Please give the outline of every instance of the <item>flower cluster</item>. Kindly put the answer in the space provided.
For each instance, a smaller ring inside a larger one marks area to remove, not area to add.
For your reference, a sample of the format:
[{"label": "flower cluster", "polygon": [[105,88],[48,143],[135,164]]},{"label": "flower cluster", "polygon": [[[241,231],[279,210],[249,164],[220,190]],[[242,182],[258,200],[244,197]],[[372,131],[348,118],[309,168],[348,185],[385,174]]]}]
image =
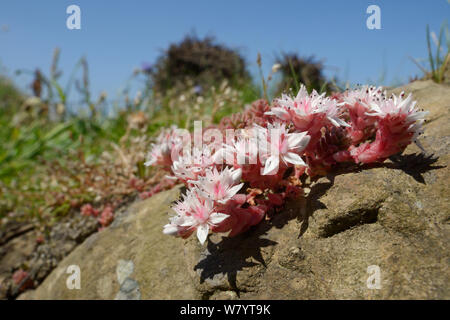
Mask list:
[{"label": "flower cluster", "polygon": [[[228,236],[233,236],[243,232],[266,218],[270,218],[288,199],[303,195],[301,175],[317,176],[325,174],[335,166],[342,162],[366,163],[381,162],[393,155],[402,152],[422,131],[422,125],[426,112],[418,111],[411,95],[389,96],[380,88],[366,86],[327,97],[314,91],[309,94],[303,85],[295,97],[285,95],[269,104],[263,100],[257,101],[243,113],[224,118],[218,125],[208,127],[206,133],[187,133],[174,127],[163,131],[152,146],[146,165],[156,165],[165,169],[174,181],[182,181],[187,187],[187,193],[173,207],[174,214],[164,229],[164,233],[185,238],[195,232],[202,245],[206,240],[209,232],[229,232]],[[200,144],[195,142],[193,149],[187,139],[200,139]]]}]

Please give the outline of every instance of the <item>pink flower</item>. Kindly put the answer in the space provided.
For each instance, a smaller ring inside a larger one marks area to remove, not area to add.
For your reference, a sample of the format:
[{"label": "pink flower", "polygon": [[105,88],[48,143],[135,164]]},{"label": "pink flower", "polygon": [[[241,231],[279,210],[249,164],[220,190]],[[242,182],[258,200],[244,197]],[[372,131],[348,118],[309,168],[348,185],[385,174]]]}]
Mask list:
[{"label": "pink flower", "polygon": [[368,108],[371,103],[375,103],[384,99],[386,95],[386,91],[383,91],[383,87],[366,86],[359,87],[358,89],[348,90],[339,98],[344,100],[343,101],[346,105],[352,106],[356,104],[360,104]]},{"label": "pink flower", "polygon": [[291,121],[298,131],[307,131],[311,135],[316,134],[328,122],[336,126],[348,126],[348,124],[339,117],[340,113],[336,100],[326,97],[324,93],[320,95],[314,90],[311,94],[308,94],[306,87],[302,85],[296,97],[293,97],[283,94],[281,99],[275,100],[276,106],[272,108],[270,112],[266,112],[267,115],[274,115],[284,121]]},{"label": "pink flower", "polygon": [[307,135],[307,132],[289,133],[284,124],[278,123],[274,125],[269,125],[267,129],[263,128],[260,128],[260,140],[267,140],[267,148],[265,154],[263,175],[272,175],[277,172],[280,164],[280,160],[282,161],[283,165],[288,166],[287,164],[307,166],[299,154],[306,148],[310,140],[310,136]]},{"label": "pink flower", "polygon": [[197,236],[201,244],[205,244],[204,243],[208,235],[210,226],[215,226],[220,223],[228,217],[226,214],[213,212],[213,205],[211,200],[205,200],[205,202],[199,205],[196,205],[192,215],[188,216],[186,220],[182,226],[187,226],[191,228],[196,228],[197,232]]},{"label": "pink flower", "polygon": [[202,150],[195,148],[190,152],[182,153],[184,152],[178,153],[178,152],[173,154],[173,158],[174,160],[171,169],[175,177],[182,181],[187,182],[191,180],[197,180],[198,176],[204,175],[207,169],[213,167],[217,162],[216,155],[212,153],[211,149],[208,145],[204,145]]},{"label": "pink flower", "polygon": [[170,223],[165,225],[164,228],[163,233],[168,235],[179,236],[183,236],[185,235],[189,236],[193,230],[187,230],[187,227],[181,227],[185,222],[186,217],[191,214],[189,213],[190,208],[189,205],[191,197],[197,197],[191,190],[188,190],[186,194],[187,195],[183,195],[183,200],[176,203],[172,208],[176,215],[169,218]]},{"label": "pink flower", "polygon": [[199,195],[205,198],[221,203],[225,203],[235,195],[242,187],[245,183],[237,184],[240,180],[242,175],[242,169],[234,169],[226,168],[219,172],[216,168],[211,169],[207,170],[205,176],[200,176],[197,181],[189,181],[193,184],[198,188]]},{"label": "pink flower", "polygon": [[253,127],[244,129],[239,129],[231,139],[222,145],[222,148],[218,149],[215,155],[216,163],[221,163],[237,167],[241,167],[252,164],[257,164],[258,160],[258,131],[260,127],[254,126]]},{"label": "pink flower", "polygon": [[[302,176],[326,175],[339,162],[369,163],[384,160],[390,156],[404,150],[422,131],[422,125],[426,113],[415,110],[415,104],[410,95],[406,98],[394,96],[388,99],[382,89],[368,86],[327,97],[314,91],[310,95],[303,85],[295,97],[284,95],[270,106],[267,102],[261,100],[241,114],[222,120],[220,124],[209,126],[223,135],[214,136],[214,141],[198,149],[190,150],[190,144],[182,143],[179,136],[173,135],[170,130],[160,135],[152,150],[148,164],[157,164],[172,172],[174,180],[184,182],[189,189],[182,199],[173,206],[174,215],[164,227],[165,234],[187,238],[195,231],[202,245],[206,240],[209,232],[229,232],[228,236],[232,237],[259,223],[266,217],[270,218],[288,198],[295,198],[303,195]],[[163,190],[163,185],[156,185],[147,195]],[[240,128],[237,134],[229,135],[231,128]],[[87,206],[83,211],[92,212]],[[242,192],[244,185],[248,187]]]},{"label": "pink flower", "polygon": [[385,94],[381,87],[377,88],[375,87],[363,86],[362,88],[353,90],[346,91],[341,98],[344,102],[339,103],[348,113],[350,120],[350,127],[345,128],[352,143],[356,144],[364,141],[375,134],[375,128],[374,126],[376,119],[367,114],[370,109],[370,105],[373,103],[379,102],[385,99]]},{"label": "pink flower", "polygon": [[399,133],[405,129],[408,132],[413,132],[413,138],[416,138],[418,134],[422,132],[422,123],[424,122],[424,118],[429,112],[420,112],[415,108],[416,102],[412,100],[412,96],[410,93],[407,98],[403,100],[404,93],[402,92],[399,97],[393,94],[392,98],[383,100],[378,103],[374,102],[370,104],[371,113],[367,114],[376,117],[389,124],[393,133]]},{"label": "pink flower", "polygon": [[214,203],[211,199],[204,198],[198,195],[198,191],[194,188],[188,192],[183,201],[176,204],[173,209],[178,214],[170,219],[170,223],[165,226],[163,231],[165,234],[178,235],[184,236],[182,235],[191,231],[197,230],[197,236],[201,244],[205,242],[210,229],[225,220],[228,216],[228,215],[214,211]]},{"label": "pink flower", "polygon": [[169,129],[163,130],[157,138],[155,143],[152,144],[152,148],[148,156],[148,160],[143,164],[147,166],[158,165],[167,168],[172,165],[172,154],[173,150],[180,146],[182,142],[181,136],[177,135],[176,126],[173,126]]},{"label": "pink flower", "polygon": [[393,95],[392,98],[386,99],[376,103],[374,102],[369,105],[372,112],[366,113],[375,118],[377,122],[377,129],[375,141],[371,143],[367,142],[355,147],[350,147],[350,154],[356,162],[369,163],[384,160],[390,156],[403,151],[411,142],[413,142],[422,131],[422,123],[427,112],[419,112],[415,107],[416,103],[410,95],[405,99],[402,98],[403,92],[400,97]]}]

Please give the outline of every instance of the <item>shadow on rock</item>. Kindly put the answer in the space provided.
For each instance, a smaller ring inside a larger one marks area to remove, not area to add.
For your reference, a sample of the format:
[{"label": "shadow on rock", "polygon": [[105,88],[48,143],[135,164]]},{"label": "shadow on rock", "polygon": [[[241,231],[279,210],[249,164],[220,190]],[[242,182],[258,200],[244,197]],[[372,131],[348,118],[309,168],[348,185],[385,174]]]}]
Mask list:
[{"label": "shadow on rock", "polygon": [[210,240],[208,241],[207,248],[201,255],[200,260],[193,270],[200,270],[200,283],[204,283],[206,279],[212,279],[219,274],[225,274],[231,288],[239,295],[239,290],[237,284],[237,273],[243,269],[256,266],[259,264],[266,268],[266,264],[262,252],[262,248],[273,246],[278,243],[263,237],[272,226],[269,221],[264,221],[261,225],[253,228],[252,232],[247,232],[232,238],[227,237],[223,237],[221,241],[217,243]]},{"label": "shadow on rock", "polygon": [[306,198],[302,198],[298,201],[291,201],[287,203],[285,209],[273,216],[272,220],[266,220],[242,234],[232,238],[222,237],[220,241],[216,243],[209,239],[206,250],[202,253],[198,263],[193,269],[200,274],[200,284],[209,279],[213,280],[216,275],[222,274],[226,275],[229,285],[238,295],[242,288],[238,288],[237,281],[237,273],[244,269],[259,265],[265,268],[266,264],[263,257],[262,249],[276,245],[276,242],[267,238],[268,231],[274,227],[280,229],[293,219],[297,219],[301,224],[299,238],[308,230],[309,220],[317,210],[328,208],[319,199],[334,185],[335,177],[339,175],[378,168],[399,169],[411,176],[420,183],[425,183],[422,174],[428,171],[443,168],[443,166],[432,166],[439,159],[421,154],[409,154],[407,155],[397,155],[390,158],[393,163],[372,164],[359,166],[352,164],[340,166],[336,171],[327,175],[328,182],[317,182],[310,185],[310,191]]},{"label": "shadow on rock", "polygon": [[434,156],[433,154],[429,155],[426,155],[422,153],[413,153],[415,154],[401,155],[397,155],[390,157],[391,163],[382,164],[382,167],[401,170],[415,179],[418,183],[426,184],[424,179],[423,174],[429,171],[443,168],[446,166],[433,166],[433,164],[437,162],[439,158]]}]

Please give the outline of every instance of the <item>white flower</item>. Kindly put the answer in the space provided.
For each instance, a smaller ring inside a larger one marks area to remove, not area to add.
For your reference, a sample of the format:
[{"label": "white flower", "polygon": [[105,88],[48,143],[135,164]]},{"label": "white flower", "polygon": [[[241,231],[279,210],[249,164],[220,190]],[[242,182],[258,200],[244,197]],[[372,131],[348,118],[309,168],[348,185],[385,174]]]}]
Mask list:
[{"label": "white flower", "polygon": [[177,236],[182,232],[191,229],[196,229],[198,238],[202,245],[205,241],[209,232],[210,227],[218,224],[228,218],[228,215],[222,213],[214,212],[214,201],[200,197],[198,188],[193,188],[188,190],[182,201],[177,202],[172,208],[176,214],[170,218],[170,223],[165,225],[163,231],[164,234]]},{"label": "white flower", "polygon": [[306,164],[300,156],[300,154],[307,146],[310,140],[310,136],[306,132],[294,133],[289,133],[284,124],[277,124],[273,125],[269,125],[268,129],[261,128],[260,133],[260,139],[266,139],[269,143],[266,152],[266,158],[263,172],[262,175],[271,175],[276,174],[281,159],[286,166],[289,163],[295,165],[301,165],[306,166]]},{"label": "white flower", "polygon": [[278,106],[271,109],[272,110],[264,114],[277,116],[279,118],[284,121],[292,121],[297,128],[303,130],[307,130],[313,119],[313,117],[321,113],[325,114],[326,118],[335,126],[349,126],[346,122],[339,118],[339,109],[336,100],[326,97],[324,93],[320,95],[315,90],[309,95],[306,88],[303,84],[295,98],[288,95],[283,94],[281,99],[277,99],[276,102]]},{"label": "white flower", "polygon": [[180,179],[185,181],[192,180],[196,180],[199,174],[203,174],[206,169],[211,167],[215,165],[216,161],[216,157],[211,151],[210,147],[207,145],[203,145],[203,149],[194,148],[191,154],[190,150],[185,150],[187,151],[179,149],[179,152],[172,152],[172,156],[173,162],[171,169],[175,176]]},{"label": "white flower", "polygon": [[379,101],[385,100],[386,93],[382,87],[378,87],[370,86],[370,87],[366,85],[357,89],[349,90],[344,93],[342,105],[346,104],[349,106],[353,106],[359,103],[368,109],[370,104]]},{"label": "white flower", "polygon": [[182,140],[180,136],[176,133],[177,127],[173,126],[169,129],[163,130],[157,138],[155,143],[150,146],[152,147],[147,157],[148,160],[144,163],[145,166],[160,165],[165,166],[169,166],[172,164],[171,155],[173,149],[177,148],[182,144]]},{"label": "white flower", "polygon": [[225,220],[229,216],[226,214],[214,212],[214,205],[212,200],[208,199],[200,199],[194,196],[186,199],[188,208],[187,213],[181,225],[181,227],[196,228],[197,232],[197,236],[201,244],[205,244],[204,243],[208,235],[210,226],[214,226],[220,223]]},{"label": "white flower", "polygon": [[259,128],[256,126],[251,128],[238,130],[236,134],[231,141],[227,141],[227,143],[224,143],[220,149],[215,153],[215,163],[220,164],[226,164],[230,165],[239,164],[237,165],[255,164],[257,163],[258,151],[258,132]]},{"label": "white flower", "polygon": [[241,180],[242,170],[240,169],[232,169],[226,168],[219,172],[216,167],[211,170],[207,170],[205,176],[199,177],[197,181],[188,181],[193,184],[194,184],[198,187],[200,195],[211,200],[216,201],[220,203],[225,203],[235,195],[242,187],[245,183],[237,184]]},{"label": "white flower", "polygon": [[178,235],[179,231],[181,231],[181,226],[185,221],[186,218],[189,214],[190,207],[189,206],[190,201],[189,199],[197,196],[189,189],[186,194],[183,196],[183,200],[176,203],[172,208],[176,215],[169,217],[170,223],[165,225],[164,228],[163,233],[169,235]]},{"label": "white flower", "polygon": [[404,93],[402,92],[398,97],[393,94],[391,98],[380,101],[370,103],[370,112],[365,113],[368,114],[366,115],[379,117],[381,121],[389,121],[388,116],[398,118],[402,122],[394,121],[390,126],[401,128],[402,125],[408,125],[408,132],[414,132],[412,139],[413,141],[422,131],[422,126],[425,116],[429,113],[426,111],[418,111],[415,107],[417,102],[412,100],[412,95],[410,94],[403,100]]},{"label": "white flower", "polygon": [[388,115],[398,115],[403,114],[407,116],[405,121],[412,122],[423,119],[428,112],[417,112],[415,106],[417,102],[412,100],[412,96],[413,95],[409,94],[406,99],[403,99],[404,93],[402,92],[398,98],[394,93],[392,96],[392,98],[383,100],[378,103],[372,102],[369,107],[372,112],[368,112],[367,115],[375,116],[384,117]]},{"label": "white flower", "polygon": [[170,223],[165,225],[163,231],[164,234],[169,235],[174,235],[174,236],[178,235],[179,231],[180,231],[180,227],[185,221],[185,216],[174,216],[169,219],[170,221]]}]

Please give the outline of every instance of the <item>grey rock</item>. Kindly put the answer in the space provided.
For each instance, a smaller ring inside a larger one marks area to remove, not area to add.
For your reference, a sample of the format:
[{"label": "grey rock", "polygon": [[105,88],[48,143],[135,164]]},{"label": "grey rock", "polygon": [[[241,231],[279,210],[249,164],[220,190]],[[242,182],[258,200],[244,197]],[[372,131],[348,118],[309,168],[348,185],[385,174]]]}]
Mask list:
[{"label": "grey rock", "polygon": [[[179,197],[179,188],[164,192],[130,207],[120,221],[109,228],[89,238],[62,261],[38,289],[24,294],[21,299],[105,299],[138,297],[137,287],[143,299],[399,299],[450,299],[450,204],[449,195],[450,125],[450,87],[427,81],[417,81],[395,91],[412,92],[422,108],[430,110],[429,121],[425,126],[425,134],[421,140],[427,152],[424,156],[414,144],[408,147],[404,154],[377,166],[366,167],[359,171],[343,169],[320,179],[310,186],[308,197],[287,203],[286,208],[270,219],[234,238],[216,234],[210,236],[205,246],[201,246],[194,237],[185,240],[164,236],[161,231],[166,221],[170,204]],[[71,264],[79,264],[82,271],[82,290],[69,290],[65,288],[65,268]],[[119,277],[125,281],[120,285],[116,275],[117,260],[133,261],[133,272]],[[380,289],[370,286],[376,269],[379,268]]]}]

